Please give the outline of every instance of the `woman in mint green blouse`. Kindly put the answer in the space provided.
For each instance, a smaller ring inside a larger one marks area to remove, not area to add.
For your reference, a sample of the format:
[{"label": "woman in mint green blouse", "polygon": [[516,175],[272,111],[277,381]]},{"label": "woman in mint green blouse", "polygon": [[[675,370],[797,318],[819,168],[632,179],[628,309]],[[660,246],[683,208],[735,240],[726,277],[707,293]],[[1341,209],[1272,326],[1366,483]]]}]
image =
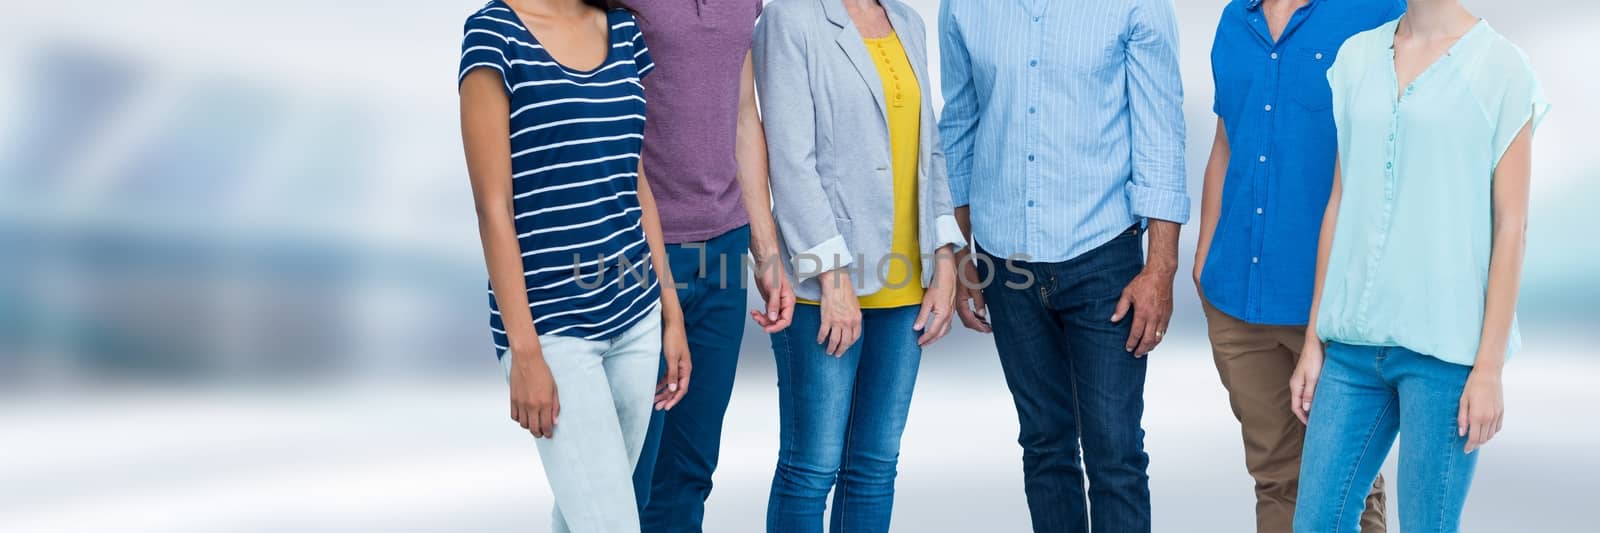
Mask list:
[{"label": "woman in mint green blouse", "polygon": [[1549,107],[1525,54],[1454,0],[1411,0],[1405,17],[1347,40],[1329,71],[1339,146],[1334,183],[1321,234],[1315,296],[1306,346],[1291,384],[1294,412],[1308,423],[1295,527],[1300,532],[1356,532],[1364,496],[1398,435],[1400,443],[1400,522],[1402,531],[1456,531],[1477,458],[1476,451],[1500,429],[1502,411],[1501,369],[1506,358],[1520,343],[1514,315],[1524,246],[1533,132]]}]

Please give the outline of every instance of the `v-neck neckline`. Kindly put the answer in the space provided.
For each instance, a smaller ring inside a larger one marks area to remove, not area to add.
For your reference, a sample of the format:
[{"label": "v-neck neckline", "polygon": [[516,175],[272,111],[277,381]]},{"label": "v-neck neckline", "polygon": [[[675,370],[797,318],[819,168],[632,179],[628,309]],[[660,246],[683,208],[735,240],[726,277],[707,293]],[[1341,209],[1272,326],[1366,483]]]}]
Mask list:
[{"label": "v-neck neckline", "polygon": [[1436,57],[1421,71],[1403,86],[1401,85],[1397,57],[1396,42],[1400,24],[1407,15],[1403,15],[1395,21],[1393,31],[1389,32],[1389,71],[1393,80],[1392,89],[1390,93],[1397,105],[1404,102],[1406,97],[1414,93],[1417,86],[1428,78],[1435,71],[1450,58],[1456,55],[1460,48],[1484,28],[1488,25],[1486,19],[1478,18],[1476,23],[1466,32],[1460,36],[1441,54]]},{"label": "v-neck neckline", "polygon": [[591,76],[609,64],[614,50],[613,42],[615,41],[615,25],[611,20],[610,12],[605,10],[602,14],[605,19],[606,31],[605,45],[606,50],[599,64],[591,68],[581,69],[569,66],[553,55],[543,44],[534,33],[532,28],[517,10],[504,0],[495,0],[500,6],[509,10],[516,19],[524,35],[530,39],[537,47],[545,58],[549,59],[558,69],[571,76],[584,77]]}]

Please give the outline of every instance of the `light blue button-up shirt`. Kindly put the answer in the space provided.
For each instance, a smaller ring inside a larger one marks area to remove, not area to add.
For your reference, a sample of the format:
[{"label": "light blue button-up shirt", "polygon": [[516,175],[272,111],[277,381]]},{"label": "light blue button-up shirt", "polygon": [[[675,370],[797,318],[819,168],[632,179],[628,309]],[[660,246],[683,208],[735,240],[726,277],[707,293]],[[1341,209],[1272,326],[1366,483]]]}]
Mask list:
[{"label": "light blue button-up shirt", "polygon": [[946,103],[940,125],[955,206],[970,206],[974,240],[988,252],[1001,257],[1021,255],[1038,262],[1062,262],[1101,246],[1129,228],[1149,218],[1185,223],[1189,215],[1184,159],[1184,126],[1176,19],[1171,0],[943,0],[940,17],[943,88]]}]

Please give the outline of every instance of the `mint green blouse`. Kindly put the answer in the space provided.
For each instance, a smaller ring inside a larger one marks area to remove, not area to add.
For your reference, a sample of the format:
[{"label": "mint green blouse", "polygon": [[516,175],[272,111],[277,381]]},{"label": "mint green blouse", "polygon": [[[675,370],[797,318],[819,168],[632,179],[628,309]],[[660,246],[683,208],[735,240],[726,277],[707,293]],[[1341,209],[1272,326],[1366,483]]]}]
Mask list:
[{"label": "mint green blouse", "polygon": [[[1332,89],[1342,175],[1342,196],[1317,319],[1317,331],[1322,340],[1368,346],[1398,346],[1456,364],[1474,364],[1483,322],[1492,239],[1492,183],[1496,167],[1518,132],[1531,121],[1536,127],[1549,107],[1532,67],[1523,52],[1482,21],[1400,93],[1394,63],[1393,43],[1398,20],[1348,39],[1327,75]],[[1515,320],[1508,337],[1507,356],[1521,344]]]}]

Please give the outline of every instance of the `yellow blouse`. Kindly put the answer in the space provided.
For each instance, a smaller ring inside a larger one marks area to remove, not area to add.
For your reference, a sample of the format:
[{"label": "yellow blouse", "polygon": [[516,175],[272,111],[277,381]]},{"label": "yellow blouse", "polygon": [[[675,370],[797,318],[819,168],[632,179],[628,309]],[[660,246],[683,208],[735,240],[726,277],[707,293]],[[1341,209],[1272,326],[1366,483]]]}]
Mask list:
[{"label": "yellow blouse", "polygon": [[[881,261],[885,272],[879,270],[880,258],[866,258],[867,264],[862,266],[868,275],[881,276],[884,287],[877,292],[858,298],[862,309],[882,309],[922,304],[924,292],[921,269],[921,251],[918,232],[919,223],[917,171],[920,147],[921,107],[920,87],[898,36],[892,33],[884,38],[863,38],[880,76],[888,109],[888,122],[892,153],[893,205],[893,231],[890,256]],[[802,303],[817,304],[810,301],[801,300]]]}]

